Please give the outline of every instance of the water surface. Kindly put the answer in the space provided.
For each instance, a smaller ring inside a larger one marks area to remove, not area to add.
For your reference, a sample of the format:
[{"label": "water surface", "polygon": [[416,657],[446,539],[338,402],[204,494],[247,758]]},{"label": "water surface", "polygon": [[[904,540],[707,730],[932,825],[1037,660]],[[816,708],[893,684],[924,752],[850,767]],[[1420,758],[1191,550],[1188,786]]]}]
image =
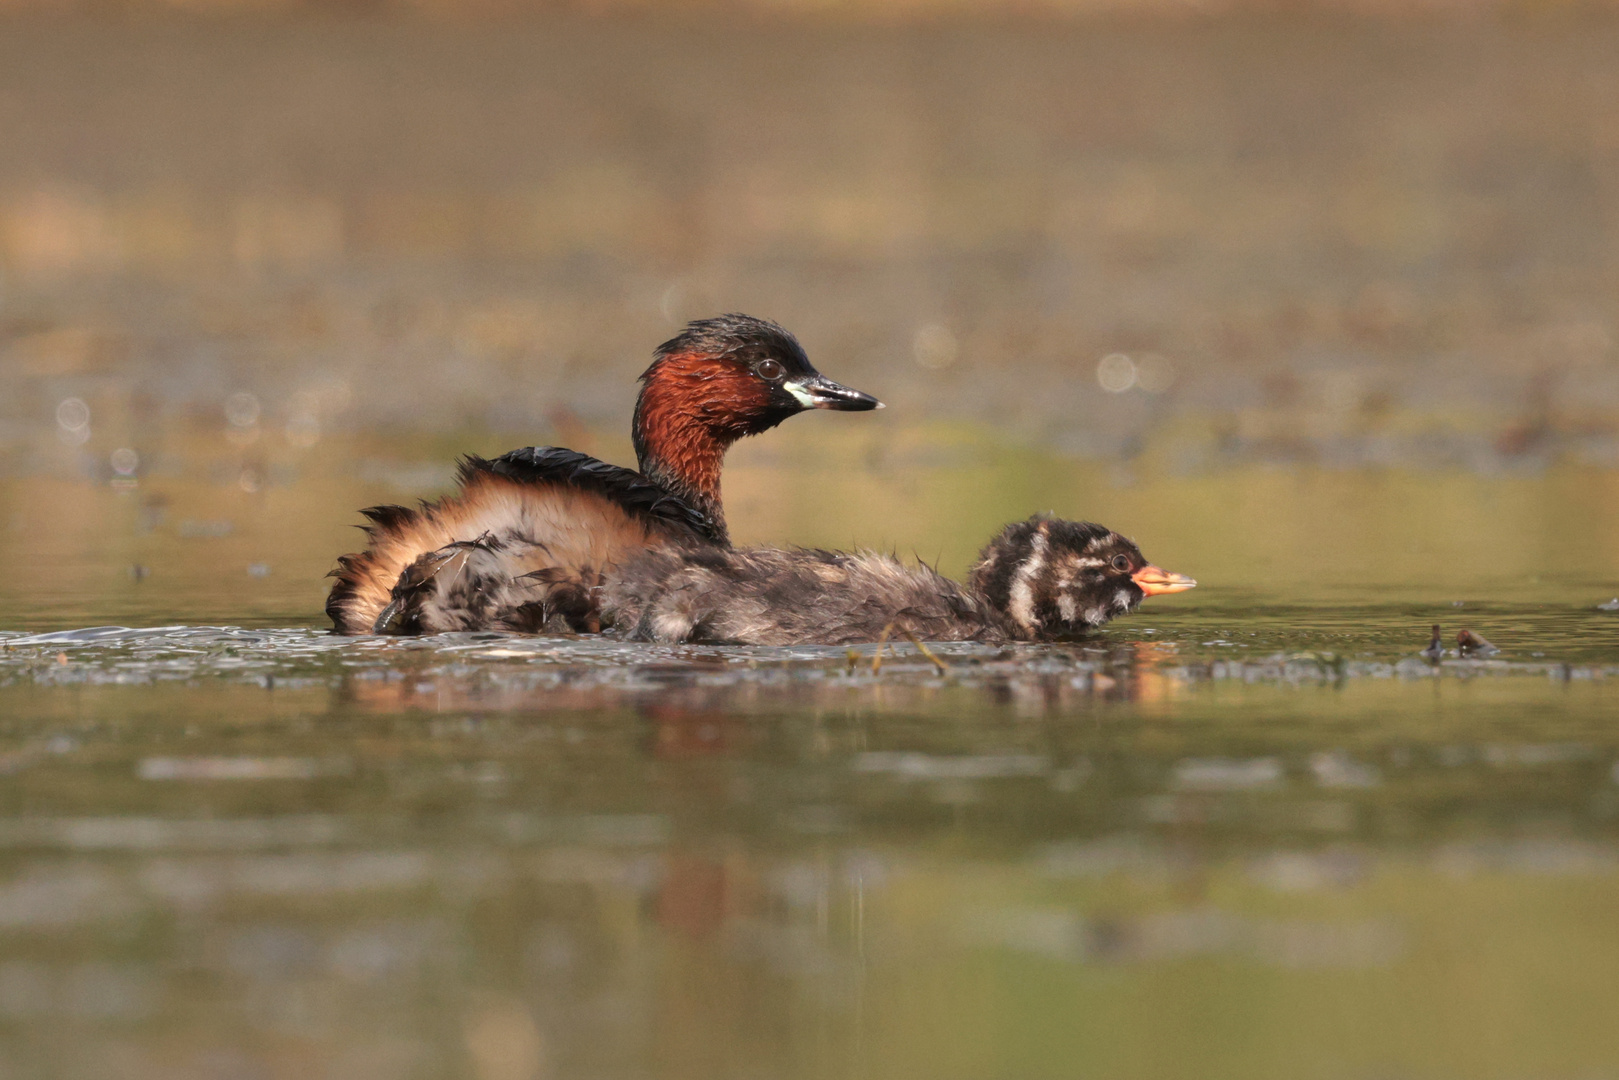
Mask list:
[{"label": "water surface", "polygon": [[[8,481],[3,495],[25,522],[6,537],[8,622],[0,646],[0,1005],[5,1067],[22,1076],[667,1077],[800,1076],[1603,1076],[1619,1063],[1612,1009],[1619,945],[1612,916],[1619,879],[1619,614],[1595,606],[1614,590],[1611,561],[1556,575],[1575,552],[1613,550],[1603,522],[1570,510],[1567,529],[1498,509],[1594,478],[1301,472],[1132,477],[980,446],[951,470],[792,468],[744,457],[729,480],[740,532],[780,527],[801,541],[929,537],[957,570],[994,521],[1039,505],[1131,526],[1155,559],[1205,579],[1080,643],[1033,647],[937,646],[944,673],[905,643],[872,672],[873,649],[662,648],[611,641],[462,634],[423,640],[335,639],[320,626],[321,573],[345,539],[336,523],[393,481],[307,463],[299,477],[247,493],[237,475]],[[1430,624],[1474,628],[1502,648],[1491,658],[1420,658]],[[1358,550],[1342,534],[1411,536],[1415,553]],[[57,537],[30,523],[46,495],[55,521],[101,522]],[[1244,498],[1275,507],[1258,519],[1230,511]],[[771,494],[805,492],[815,518]]]}]

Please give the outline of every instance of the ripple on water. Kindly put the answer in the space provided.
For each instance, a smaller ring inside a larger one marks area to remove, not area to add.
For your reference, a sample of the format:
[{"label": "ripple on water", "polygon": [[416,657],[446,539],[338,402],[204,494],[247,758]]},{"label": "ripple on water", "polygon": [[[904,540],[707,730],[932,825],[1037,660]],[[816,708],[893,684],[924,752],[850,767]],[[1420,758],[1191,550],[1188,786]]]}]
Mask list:
[{"label": "ripple on water", "polygon": [[1029,680],[1062,680],[1071,691],[1129,697],[1143,680],[1188,692],[1219,685],[1333,685],[1361,679],[1401,682],[1531,676],[1558,682],[1604,680],[1619,673],[1619,660],[1591,611],[1528,609],[1496,612],[1504,652],[1489,659],[1451,657],[1435,663],[1418,656],[1429,613],[1395,610],[1258,610],[1215,613],[1228,628],[1212,636],[1206,612],[1154,620],[1152,627],[1125,620],[1094,638],[1070,644],[1002,647],[946,642],[931,647],[949,669],[942,673],[911,645],[887,646],[880,670],[873,672],[874,646],[780,648],[646,645],[603,636],[554,638],[488,633],[447,634],[423,638],[341,637],[310,628],[244,628],[225,626],[91,627],[38,634],[0,633],[0,684],[93,685],[210,679],[290,686],[384,679],[392,673],[433,680],[438,688],[474,685],[517,692],[566,686],[573,692],[640,694],[674,686],[771,692],[880,693],[882,687],[988,687]]}]

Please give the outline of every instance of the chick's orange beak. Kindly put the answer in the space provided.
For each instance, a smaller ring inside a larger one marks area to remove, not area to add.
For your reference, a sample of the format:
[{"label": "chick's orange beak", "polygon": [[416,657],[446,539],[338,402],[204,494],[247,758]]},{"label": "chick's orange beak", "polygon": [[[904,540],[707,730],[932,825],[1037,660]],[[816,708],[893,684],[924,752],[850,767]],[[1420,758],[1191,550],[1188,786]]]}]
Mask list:
[{"label": "chick's orange beak", "polygon": [[1154,565],[1148,564],[1137,571],[1131,576],[1134,583],[1148,596],[1180,592],[1188,590],[1196,586],[1197,582],[1192,578],[1182,575],[1168,572]]}]

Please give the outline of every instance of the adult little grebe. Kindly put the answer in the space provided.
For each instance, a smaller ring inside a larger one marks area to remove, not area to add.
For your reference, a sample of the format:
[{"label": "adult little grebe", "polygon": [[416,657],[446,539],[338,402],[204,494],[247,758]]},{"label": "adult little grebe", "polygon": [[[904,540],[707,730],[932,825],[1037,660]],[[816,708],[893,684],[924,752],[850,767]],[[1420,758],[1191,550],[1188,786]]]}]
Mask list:
[{"label": "adult little grebe", "polygon": [[573,451],[554,447],[525,448],[491,460],[468,456],[461,465],[458,492],[416,509],[384,505],[361,511],[370,521],[366,551],[341,557],[326,607],[338,633],[432,633],[452,630],[587,631],[599,630],[594,591],[606,570],[643,549],[665,544],[729,545],[720,494],[720,470],[726,449],[739,438],[767,430],[807,409],[862,411],[883,407],[878,400],[819,375],[794,336],[772,322],[735,314],[690,323],[681,334],[659,346],[642,382],[632,427],[639,473]]},{"label": "adult little grebe", "polygon": [[924,565],[910,566],[889,555],[812,550],[691,548],[647,550],[617,569],[605,582],[602,614],[633,640],[764,645],[849,644],[879,640],[889,629],[928,641],[1050,641],[1093,629],[1136,608],[1144,597],[1192,589],[1196,581],[1149,564],[1132,541],[1099,525],[1038,516],[1008,526],[984,548],[964,587]]}]

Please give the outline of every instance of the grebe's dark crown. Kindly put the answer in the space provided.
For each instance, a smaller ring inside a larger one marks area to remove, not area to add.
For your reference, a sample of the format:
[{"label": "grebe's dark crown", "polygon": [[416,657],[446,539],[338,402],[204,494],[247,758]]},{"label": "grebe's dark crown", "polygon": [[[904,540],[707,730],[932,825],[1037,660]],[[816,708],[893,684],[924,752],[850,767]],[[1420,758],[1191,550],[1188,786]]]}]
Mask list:
[{"label": "grebe's dark crown", "polygon": [[674,356],[697,355],[730,360],[746,366],[767,358],[780,362],[792,373],[810,373],[815,372],[803,348],[794,335],[776,323],[741,313],[730,313],[716,317],[691,321],[678,335],[658,346],[654,353],[654,363],[641,377],[646,380],[657,369],[658,362]]}]

